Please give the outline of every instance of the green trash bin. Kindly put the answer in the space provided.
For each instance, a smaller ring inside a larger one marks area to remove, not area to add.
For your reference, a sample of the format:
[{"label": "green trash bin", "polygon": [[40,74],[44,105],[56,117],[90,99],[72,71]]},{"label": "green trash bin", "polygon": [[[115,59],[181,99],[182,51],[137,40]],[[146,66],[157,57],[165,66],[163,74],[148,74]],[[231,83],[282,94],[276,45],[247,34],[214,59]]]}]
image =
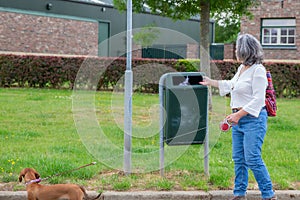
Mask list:
[{"label": "green trash bin", "polygon": [[208,110],[208,90],[207,86],[201,85],[198,83],[203,80],[204,73],[198,72],[188,72],[184,73],[170,73],[165,77],[163,99],[163,103],[165,120],[163,129],[164,133],[164,140],[167,145],[187,145],[200,144],[204,143],[207,130]]}]

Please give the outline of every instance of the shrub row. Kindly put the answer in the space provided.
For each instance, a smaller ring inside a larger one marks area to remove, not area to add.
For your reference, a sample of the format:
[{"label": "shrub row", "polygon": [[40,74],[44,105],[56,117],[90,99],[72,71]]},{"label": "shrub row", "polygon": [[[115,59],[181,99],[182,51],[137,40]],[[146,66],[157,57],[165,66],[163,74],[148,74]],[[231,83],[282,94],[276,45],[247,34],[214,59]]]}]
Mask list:
[{"label": "shrub row", "polygon": [[[275,62],[264,62],[263,64],[267,70],[271,72],[273,84],[276,92],[277,97],[289,97],[287,98],[295,97],[299,97],[300,95],[300,63],[291,63],[283,62],[285,63]],[[226,79],[232,78],[234,74],[236,69],[240,64],[237,62],[214,61],[213,63],[215,63],[217,67],[217,68],[221,73],[221,78]]]},{"label": "shrub row", "polygon": [[[124,88],[124,76],[126,68],[126,58],[79,57],[40,56],[29,55],[0,55],[0,87],[38,87],[42,88],[46,87],[53,88],[67,88],[71,89],[78,88],[105,90],[116,90]],[[200,64],[200,60],[150,59],[132,59],[132,68],[134,79],[133,86],[135,90],[143,92],[158,92],[158,85],[159,79],[164,73],[171,72],[190,72],[197,71]],[[276,63],[267,62],[263,64],[272,74],[274,86],[279,97],[300,97],[300,63]],[[233,61],[212,61],[211,68],[212,78],[219,79],[231,79],[240,63]]]}]

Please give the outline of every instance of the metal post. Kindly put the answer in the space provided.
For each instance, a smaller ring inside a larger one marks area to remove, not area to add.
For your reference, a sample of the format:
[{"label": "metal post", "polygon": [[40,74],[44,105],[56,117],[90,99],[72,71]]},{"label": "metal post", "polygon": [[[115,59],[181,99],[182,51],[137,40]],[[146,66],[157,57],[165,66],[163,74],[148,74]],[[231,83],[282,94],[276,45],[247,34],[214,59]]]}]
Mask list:
[{"label": "metal post", "polygon": [[165,86],[164,85],[165,79],[168,74],[165,74],[160,78],[159,83],[159,89],[160,107],[160,152],[159,150],[160,156],[160,160],[159,158],[160,164],[160,174],[163,178],[164,174],[164,121],[165,117],[164,112],[164,107],[163,103],[164,99],[163,92]]},{"label": "metal post", "polygon": [[207,105],[207,111],[206,128],[206,134],[204,144],[204,171],[205,175],[209,177],[209,124],[208,120],[209,112],[209,98],[210,98],[208,94]]},{"label": "metal post", "polygon": [[124,173],[127,175],[131,173],[131,156],[132,124],[132,82],[133,84],[132,65],[132,2],[131,0],[127,0],[127,58],[126,62],[125,81],[125,90],[124,111]]}]

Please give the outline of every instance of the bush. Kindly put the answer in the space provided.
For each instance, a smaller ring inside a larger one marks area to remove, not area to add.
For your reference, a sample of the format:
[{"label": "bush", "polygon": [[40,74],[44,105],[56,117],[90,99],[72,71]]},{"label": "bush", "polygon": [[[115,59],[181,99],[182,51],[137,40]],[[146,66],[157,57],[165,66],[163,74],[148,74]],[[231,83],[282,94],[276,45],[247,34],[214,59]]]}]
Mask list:
[{"label": "bush", "polygon": [[8,55],[0,55],[0,86],[5,87],[10,87],[14,86],[23,87],[27,86],[30,87],[45,87],[60,88],[66,83],[70,83],[70,87],[72,87],[78,70],[78,66],[80,66],[83,61],[83,57],[60,57],[44,56],[40,56]]},{"label": "bush", "polygon": [[[0,55],[0,87],[38,87],[42,88],[46,87],[59,89],[64,88],[72,89],[75,87],[90,89],[107,90],[111,90],[116,88],[123,89],[124,85],[122,80],[126,69],[126,58],[77,57],[52,56],[16,55]],[[158,89],[159,79],[162,74],[169,72],[189,72],[198,71],[200,64],[200,60],[150,59],[132,59],[132,69],[134,72],[134,80],[133,87],[135,91],[157,93]],[[300,76],[299,78],[300,67],[300,63],[283,63],[267,62],[263,64],[272,74],[274,86],[278,97],[300,97]],[[240,64],[235,61],[212,61],[211,70],[214,79],[228,79],[232,78],[237,68]],[[92,88],[96,85],[97,88]],[[78,75],[80,71],[80,78]]]},{"label": "bush", "polygon": [[[289,97],[287,98],[296,97],[300,97],[300,63],[287,63],[263,62],[264,67],[271,72],[273,83],[276,93],[277,97]],[[216,78],[228,79],[232,78],[234,74],[240,63],[233,61],[213,61],[220,73],[222,77],[211,77]],[[215,69],[212,66],[211,69]]]}]

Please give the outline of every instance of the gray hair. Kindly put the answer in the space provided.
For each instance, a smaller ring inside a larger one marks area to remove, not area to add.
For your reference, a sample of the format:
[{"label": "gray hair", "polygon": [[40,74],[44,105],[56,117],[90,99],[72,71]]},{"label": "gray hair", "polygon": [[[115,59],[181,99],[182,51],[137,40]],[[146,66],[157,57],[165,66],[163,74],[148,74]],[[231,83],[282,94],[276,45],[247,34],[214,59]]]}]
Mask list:
[{"label": "gray hair", "polygon": [[239,35],[236,44],[236,55],[239,60],[241,60],[244,65],[249,66],[253,65],[254,64],[261,64],[263,59],[263,52],[262,47],[257,39],[253,36],[249,34],[241,34],[243,35]]}]

